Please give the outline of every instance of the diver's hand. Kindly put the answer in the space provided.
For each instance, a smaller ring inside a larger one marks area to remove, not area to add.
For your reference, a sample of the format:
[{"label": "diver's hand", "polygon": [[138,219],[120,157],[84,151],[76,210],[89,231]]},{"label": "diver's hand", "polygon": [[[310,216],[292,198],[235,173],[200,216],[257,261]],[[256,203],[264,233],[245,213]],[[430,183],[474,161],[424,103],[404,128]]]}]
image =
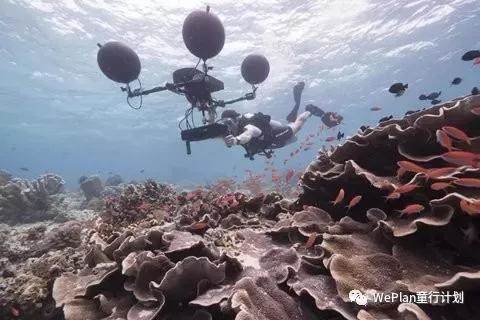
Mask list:
[{"label": "diver's hand", "polygon": [[231,135],[227,135],[224,139],[225,143],[226,143],[227,147],[230,147],[234,145],[238,144],[238,140],[235,136]]}]

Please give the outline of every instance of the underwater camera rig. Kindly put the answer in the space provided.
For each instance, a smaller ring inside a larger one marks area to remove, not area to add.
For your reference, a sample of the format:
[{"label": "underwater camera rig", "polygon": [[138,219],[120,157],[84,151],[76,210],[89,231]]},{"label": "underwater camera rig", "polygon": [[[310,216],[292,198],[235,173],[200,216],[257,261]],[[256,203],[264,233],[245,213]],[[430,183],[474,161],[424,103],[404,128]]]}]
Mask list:
[{"label": "underwater camera rig", "polygon": [[[239,98],[230,100],[217,100],[212,97],[212,93],[224,90],[224,83],[207,73],[214,68],[207,65],[206,61],[219,54],[225,44],[225,32],[221,20],[211,12],[208,5],[205,11],[198,10],[189,14],[184,21],[182,32],[184,43],[189,51],[199,59],[194,68],[182,68],[172,72],[173,82],[148,89],[143,89],[139,77],[141,66],[139,57],[131,48],[120,42],[112,41],[103,45],[98,44],[99,50],[97,56],[97,60],[99,67],[106,77],[114,81],[126,85],[120,89],[127,94],[127,104],[134,109],[140,109],[143,105],[143,96],[162,91],[168,91],[185,96],[189,104],[179,125],[182,140],[186,142],[187,154],[191,154],[190,142],[203,140],[225,136],[229,134],[227,125],[217,122],[217,108],[232,104],[241,101],[255,99],[256,95],[257,85],[263,82],[268,76],[270,69],[268,61],[263,55],[251,54],[244,59],[241,66],[241,73],[244,80],[252,86],[252,91]],[[196,126],[193,114],[195,110],[202,113],[202,126]],[[136,106],[131,103],[131,99],[139,96],[140,102]],[[134,80],[140,84],[138,88],[133,89],[131,84]],[[202,61],[202,70],[197,69]],[[253,157],[247,150],[248,157],[252,159]]]}]

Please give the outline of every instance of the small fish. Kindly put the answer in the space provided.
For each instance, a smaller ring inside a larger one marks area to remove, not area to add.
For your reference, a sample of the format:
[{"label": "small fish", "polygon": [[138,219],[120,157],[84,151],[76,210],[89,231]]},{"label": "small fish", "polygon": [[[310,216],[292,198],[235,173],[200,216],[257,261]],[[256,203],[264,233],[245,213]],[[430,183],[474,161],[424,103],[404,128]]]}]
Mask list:
[{"label": "small fish", "polygon": [[439,168],[429,169],[426,173],[427,179],[435,179],[446,176],[450,175],[457,171],[457,168],[455,167],[445,167],[443,168]]},{"label": "small fish", "polygon": [[450,151],[452,152],[448,152],[441,155],[440,158],[447,162],[461,166],[464,165],[469,165],[473,167],[477,167],[480,163],[480,155],[475,154],[473,153],[462,151]]},{"label": "small fish", "polygon": [[396,175],[397,179],[404,175],[407,172],[405,168],[399,167],[396,173]]},{"label": "small fish", "polygon": [[335,138],[337,137],[331,136],[328,137],[324,140],[327,142],[331,142],[337,139]]},{"label": "small fish", "polygon": [[303,149],[303,151],[307,151],[310,150],[310,147],[307,147]]},{"label": "small fish", "polygon": [[317,234],[316,233],[312,233],[309,237],[305,244],[305,246],[307,249],[312,247],[314,244],[317,238]]},{"label": "small fish", "polygon": [[345,195],[345,193],[343,189],[340,189],[340,190],[337,196],[334,201],[331,201],[332,205],[335,206],[343,201],[343,199]]},{"label": "small fish", "polygon": [[453,183],[460,186],[467,187],[480,188],[480,179],[472,178],[461,178],[454,180]]},{"label": "small fish", "polygon": [[442,91],[438,91],[440,92],[433,92],[429,94],[426,98],[426,99],[430,100],[434,100],[438,98],[441,95]]},{"label": "small fish", "polygon": [[476,66],[480,65],[480,58],[475,58],[477,59],[474,59],[473,65]]},{"label": "small fish", "polygon": [[396,97],[403,95],[408,87],[408,84],[399,83],[395,83],[389,87],[389,92],[395,94]]},{"label": "small fish", "polygon": [[145,169],[141,169],[140,172],[140,173],[144,173],[145,171]]},{"label": "small fish", "polygon": [[434,105],[438,104],[442,102],[443,101],[435,99],[431,101],[431,104]]},{"label": "small fish", "polygon": [[313,134],[310,134],[308,137],[312,138],[316,135]]},{"label": "small fish", "polygon": [[15,317],[19,317],[20,315],[20,311],[18,309],[14,307],[10,307],[10,311],[13,316]]},{"label": "small fish", "polygon": [[461,83],[462,82],[462,78],[458,77],[457,77],[453,79],[451,83],[451,85],[457,85]]},{"label": "small fish", "polygon": [[478,87],[473,87],[471,91],[471,95],[477,95],[480,93],[480,89],[479,91]]},{"label": "small fish", "polygon": [[420,173],[424,173],[428,170],[412,162],[408,161],[398,161],[397,164],[400,167],[404,169],[408,172]]},{"label": "small fish", "polygon": [[20,167],[19,169],[22,171],[28,172],[29,170],[29,168],[25,167]]},{"label": "small fish", "polygon": [[420,110],[410,110],[406,112],[405,115],[406,116],[412,114],[413,114],[419,111]]},{"label": "small fish", "polygon": [[477,108],[473,108],[471,111],[471,113],[473,113],[475,115],[480,116],[480,107],[475,107]]},{"label": "small fish", "polygon": [[462,199],[460,202],[460,206],[463,211],[472,216],[476,216],[476,215],[480,214],[480,206],[479,204],[475,204],[473,203]]},{"label": "small fish", "polygon": [[410,192],[419,187],[421,187],[417,184],[406,184],[404,185],[399,187],[394,190],[395,193],[399,193],[401,194]]},{"label": "small fish", "polygon": [[300,150],[301,149],[296,149],[294,153],[294,154],[298,154]]},{"label": "small fish", "polygon": [[393,115],[389,115],[391,116],[386,116],[381,118],[379,121],[379,123],[387,121],[392,119],[393,117]]},{"label": "small fish", "polygon": [[405,215],[410,216],[408,215],[416,214],[421,212],[426,208],[422,205],[418,204],[413,204],[406,206],[404,209],[400,210],[395,210],[401,213],[401,215]]},{"label": "small fish", "polygon": [[462,59],[464,61],[469,61],[474,60],[480,57],[480,51],[478,50],[472,50],[463,54]]},{"label": "small fish", "polygon": [[401,196],[401,194],[396,192],[393,192],[388,195],[384,197],[387,200],[385,201],[399,199]]},{"label": "small fish", "polygon": [[378,106],[374,106],[376,107],[372,107],[371,106],[370,111],[378,111],[382,110],[382,108]]},{"label": "small fish", "polygon": [[361,195],[356,195],[358,196],[353,197],[350,201],[347,207],[347,212],[352,208],[355,206],[361,201],[362,197]]},{"label": "small fish", "polygon": [[337,134],[337,140],[342,140],[340,139],[344,138],[344,136],[345,134],[340,132],[340,130]]},{"label": "small fish", "polygon": [[461,130],[457,128],[450,126],[446,126],[442,127],[442,131],[443,131],[450,136],[456,139],[466,142],[470,145],[471,145],[470,137],[464,132]]},{"label": "small fish", "polygon": [[294,152],[291,152],[290,155],[290,157],[293,157],[294,156]]},{"label": "small fish", "polygon": [[437,182],[430,185],[430,187],[431,189],[436,191],[443,190],[451,186],[451,183],[445,182]]},{"label": "small fish", "polygon": [[285,177],[286,183],[290,183],[289,182],[292,178],[294,176],[295,172],[293,169],[289,169],[288,172],[287,172]]},{"label": "small fish", "polygon": [[436,133],[436,137],[437,141],[441,146],[445,148],[449,151],[451,151],[453,147],[452,146],[452,141],[450,137],[447,133],[442,130],[437,130]]},{"label": "small fish", "polygon": [[418,98],[420,100],[427,100],[427,96],[425,94],[421,94]]},{"label": "small fish", "polygon": [[198,222],[194,223],[194,224],[190,226],[190,229],[195,230],[202,230],[204,229],[209,225],[205,222]]}]

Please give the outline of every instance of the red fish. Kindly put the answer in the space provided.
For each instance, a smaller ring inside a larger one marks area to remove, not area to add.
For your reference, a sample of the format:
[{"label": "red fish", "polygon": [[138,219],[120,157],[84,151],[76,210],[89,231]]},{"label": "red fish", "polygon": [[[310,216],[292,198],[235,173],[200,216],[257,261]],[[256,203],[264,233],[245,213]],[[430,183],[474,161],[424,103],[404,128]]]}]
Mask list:
[{"label": "red fish", "polygon": [[387,200],[385,201],[399,199],[401,196],[401,194],[396,192],[393,192],[388,195],[384,197]]},{"label": "red fish", "polygon": [[424,173],[427,172],[427,169],[420,166],[412,162],[408,161],[398,161],[397,164],[400,167],[404,169],[408,172],[420,173]]},{"label": "red fish", "polygon": [[317,236],[317,235],[318,234],[314,233],[312,234],[311,234],[305,244],[305,246],[307,249],[312,247],[314,244],[316,240]]},{"label": "red fish", "polygon": [[480,65],[480,58],[475,58],[473,63],[474,67],[476,65]]},{"label": "red fish", "polygon": [[293,169],[289,169],[288,172],[287,172],[285,177],[286,183],[290,183],[289,182],[292,178],[294,176],[295,172]]},{"label": "red fish", "polygon": [[473,202],[467,201],[462,199],[460,202],[460,206],[463,211],[468,214],[472,216],[476,216],[480,214],[480,202]]},{"label": "red fish", "polygon": [[331,142],[337,139],[335,138],[337,137],[330,136],[326,138],[325,141],[327,142]]},{"label": "red fish", "polygon": [[190,226],[191,229],[196,230],[202,230],[204,229],[209,225],[205,222],[197,222]]},{"label": "red fish", "polygon": [[460,165],[469,165],[473,167],[474,167],[478,166],[480,159],[480,155],[475,154],[473,153],[462,151],[453,151],[442,154],[440,157],[445,161],[453,164]]},{"label": "red fish", "polygon": [[451,186],[451,183],[445,182],[437,182],[430,185],[430,187],[431,189],[436,191],[443,190]]},{"label": "red fish", "polygon": [[459,129],[451,126],[445,126],[443,127],[442,128],[442,132],[443,131],[450,136],[456,139],[467,142],[470,146],[471,143],[470,138],[466,133]]},{"label": "red fish", "polygon": [[454,173],[458,170],[457,169],[456,167],[445,167],[443,168],[439,168],[429,169],[426,174],[428,180],[429,179],[435,179],[453,174]]},{"label": "red fish", "polygon": [[406,184],[401,186],[397,188],[396,188],[394,192],[402,194],[402,193],[406,193],[410,192],[419,187],[419,185],[417,184]]},{"label": "red fish", "polygon": [[422,212],[425,208],[423,205],[417,204],[412,204],[405,207],[405,208],[401,210],[396,210],[402,214],[400,215],[407,215],[407,216],[415,214]]},{"label": "red fish", "polygon": [[455,180],[452,182],[456,185],[467,187],[480,188],[480,179],[472,178],[460,178]]},{"label": "red fish", "polygon": [[382,110],[382,108],[377,106],[373,107],[371,107],[370,110],[373,111],[378,111]]},{"label": "red fish", "polygon": [[436,138],[438,143],[443,147],[449,150],[450,152],[452,149],[452,141],[449,135],[443,131],[441,130],[437,130],[436,133]]},{"label": "red fish", "polygon": [[340,190],[335,200],[330,202],[333,204],[331,205],[335,206],[343,201],[343,199],[345,195],[345,193],[343,189],[340,189]]},{"label": "red fish", "polygon": [[362,197],[361,195],[356,195],[358,196],[353,197],[350,201],[347,207],[347,212],[352,208],[355,206],[361,201]]},{"label": "red fish", "polygon": [[407,172],[405,168],[399,167],[396,174],[397,179],[398,179],[402,176]]}]

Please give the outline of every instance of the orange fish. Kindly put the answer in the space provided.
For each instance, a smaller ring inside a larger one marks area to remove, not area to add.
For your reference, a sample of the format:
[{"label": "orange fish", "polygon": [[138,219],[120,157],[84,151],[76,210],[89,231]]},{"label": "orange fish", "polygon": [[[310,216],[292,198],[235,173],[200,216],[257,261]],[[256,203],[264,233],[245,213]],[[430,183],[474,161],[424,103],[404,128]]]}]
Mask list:
[{"label": "orange fish", "polygon": [[460,178],[455,180],[452,182],[456,185],[467,187],[469,187],[480,188],[480,179],[472,178]]},{"label": "orange fish", "polygon": [[449,135],[448,134],[441,130],[437,130],[436,133],[436,138],[438,143],[443,147],[447,149],[449,150],[447,151],[451,151],[453,147],[452,146],[452,141]]},{"label": "orange fish", "polygon": [[382,108],[377,106],[375,107],[371,107],[370,110],[373,111],[378,111],[382,110]]},{"label": "orange fish", "polygon": [[10,307],[11,314],[15,317],[19,317],[20,316],[20,312],[17,308],[13,307]]},{"label": "orange fish", "polygon": [[337,139],[335,138],[337,137],[330,136],[326,138],[325,141],[327,142],[331,142]]},{"label": "orange fish", "polygon": [[399,199],[401,196],[401,194],[396,192],[393,192],[383,198],[387,199],[386,200],[386,201],[390,200]]},{"label": "orange fish", "polygon": [[480,155],[475,154],[473,153],[462,151],[452,151],[445,153],[440,156],[444,161],[454,164],[459,165],[469,165],[474,167],[478,166],[480,159]]},{"label": "orange fish", "polygon": [[431,189],[436,191],[443,190],[451,186],[451,183],[445,182],[437,182],[430,185],[430,187]]},{"label": "orange fish", "polygon": [[480,203],[473,203],[469,201],[463,200],[460,201],[460,206],[463,211],[468,214],[472,216],[475,216],[480,214]]},{"label": "orange fish", "polygon": [[333,204],[331,205],[335,206],[343,201],[343,199],[345,195],[345,193],[343,189],[340,189],[340,190],[335,200],[330,202]]},{"label": "orange fish", "polygon": [[190,226],[191,229],[196,230],[200,230],[204,229],[209,225],[205,222],[197,222]]},{"label": "orange fish", "polygon": [[423,173],[427,171],[428,170],[412,162],[408,161],[398,161],[397,164],[400,167],[404,169],[408,172],[421,173]]},{"label": "orange fish", "polygon": [[318,234],[314,233],[312,234],[311,234],[305,244],[305,246],[307,249],[312,247],[314,244],[316,240],[317,236],[317,235]]},{"label": "orange fish", "polygon": [[363,196],[360,195],[353,197],[350,201],[347,207],[347,212],[352,208],[355,206],[361,201],[362,197]]},{"label": "orange fish", "polygon": [[442,128],[442,132],[443,131],[450,136],[456,139],[467,142],[470,146],[471,143],[470,138],[466,133],[459,129],[451,126],[445,126],[443,127]]},{"label": "orange fish", "polygon": [[476,107],[477,108],[473,108],[471,111],[471,113],[473,113],[475,115],[479,116],[480,114],[480,107]]},{"label": "orange fish", "polygon": [[407,172],[405,168],[399,167],[396,174],[397,179],[404,175]]},{"label": "orange fish", "polygon": [[439,168],[429,169],[426,174],[428,180],[429,179],[436,179],[441,177],[450,175],[456,172],[458,168],[454,167],[445,167],[443,168]]},{"label": "orange fish", "polygon": [[399,194],[406,193],[410,192],[419,187],[419,185],[417,184],[406,184],[399,187],[394,190],[395,193],[401,193]]},{"label": "orange fish", "polygon": [[405,208],[401,210],[396,210],[402,214],[400,215],[409,215],[416,214],[421,212],[426,208],[422,205],[418,204],[412,204],[405,207]]},{"label": "orange fish", "polygon": [[287,172],[285,177],[286,183],[290,183],[289,182],[293,176],[294,176],[295,172],[293,169],[289,169],[291,170],[287,170],[289,171]]}]

